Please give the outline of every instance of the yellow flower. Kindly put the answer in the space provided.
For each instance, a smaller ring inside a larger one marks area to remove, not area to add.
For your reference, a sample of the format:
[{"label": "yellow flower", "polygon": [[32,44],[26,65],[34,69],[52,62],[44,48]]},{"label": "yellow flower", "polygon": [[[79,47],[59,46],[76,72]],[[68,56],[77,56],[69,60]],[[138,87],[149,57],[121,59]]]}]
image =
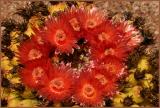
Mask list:
[{"label": "yellow flower", "polygon": [[36,100],[30,99],[27,99],[23,100],[19,103],[18,104],[19,107],[34,107],[38,105],[38,101]]},{"label": "yellow flower", "polygon": [[134,73],[132,73],[125,79],[133,86],[137,84],[136,78],[135,80],[134,76]]},{"label": "yellow flower", "polygon": [[10,34],[12,40],[16,39],[20,34],[20,31],[11,31]]},{"label": "yellow flower", "polygon": [[67,4],[65,2],[61,2],[63,3],[60,3],[56,5],[54,5],[48,6],[48,10],[52,16],[53,13],[55,13],[59,11],[63,11],[67,8]]},{"label": "yellow flower", "polygon": [[11,59],[11,64],[15,66],[19,64],[18,58],[17,57],[13,57],[12,61]]},{"label": "yellow flower", "polygon": [[151,82],[153,78],[153,75],[148,73],[146,73],[145,76],[144,80],[142,80],[142,86],[145,88],[153,88],[153,83]]},{"label": "yellow flower", "polygon": [[11,70],[13,68],[8,58],[9,57],[4,57],[6,56],[2,57],[1,62],[1,69],[7,71]]},{"label": "yellow flower", "polygon": [[24,98],[34,98],[34,96],[31,90],[26,87],[25,92],[24,90],[23,94],[20,95]]},{"label": "yellow flower", "polygon": [[22,101],[18,98],[14,99],[13,99],[9,101],[8,102],[7,108],[8,107],[18,107],[19,105],[17,104],[21,102]]},{"label": "yellow flower", "polygon": [[20,44],[21,43],[17,43],[11,42],[11,45],[8,47],[14,52],[18,52],[18,47]]},{"label": "yellow flower", "polygon": [[17,83],[21,83],[20,77],[14,77],[10,79],[10,82],[13,84]]},{"label": "yellow flower", "polygon": [[124,93],[120,93],[116,95],[115,95],[113,99],[113,105],[116,107],[123,107],[123,102],[122,104],[124,97],[125,99],[125,94]]},{"label": "yellow flower", "polygon": [[13,91],[9,94],[8,99],[8,101],[12,100],[19,97],[18,92],[14,91]]},{"label": "yellow flower", "polygon": [[128,93],[125,94],[128,96],[132,96],[134,102],[139,103],[140,103],[144,100],[143,99],[140,95],[140,92],[142,88],[139,86],[135,86],[131,88],[129,88],[127,89]]},{"label": "yellow flower", "polygon": [[23,33],[29,36],[31,36],[35,34],[33,30],[32,29],[33,26],[37,28],[37,30],[42,23],[41,19],[40,21],[40,16],[32,16],[29,20],[29,22],[27,26],[27,30]]},{"label": "yellow flower", "polygon": [[30,24],[27,25],[27,30],[23,33],[29,36],[30,38],[33,34],[34,36],[34,31],[32,29]]},{"label": "yellow flower", "polygon": [[144,56],[142,58],[138,63],[138,64],[137,68],[141,71],[145,70],[149,70],[150,66],[149,65],[148,57]]},{"label": "yellow flower", "polygon": [[7,97],[8,97],[10,93],[10,89],[0,87],[2,88],[0,88],[1,94],[1,99],[6,99],[7,101]]}]

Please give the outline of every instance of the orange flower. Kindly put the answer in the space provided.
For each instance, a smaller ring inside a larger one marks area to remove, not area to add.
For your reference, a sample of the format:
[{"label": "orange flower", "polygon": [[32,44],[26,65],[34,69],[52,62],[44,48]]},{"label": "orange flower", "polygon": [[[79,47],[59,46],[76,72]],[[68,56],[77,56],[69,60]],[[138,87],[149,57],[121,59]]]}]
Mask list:
[{"label": "orange flower", "polygon": [[110,71],[108,71],[103,67],[98,66],[96,67],[92,70],[92,77],[96,79],[99,83],[99,84],[101,87],[101,91],[102,91],[104,96],[111,96],[115,93],[117,89],[117,85],[115,81],[118,79],[114,78],[115,76],[110,73]]},{"label": "orange flower", "polygon": [[93,46],[101,43],[105,43],[103,44],[108,43],[106,44],[116,42],[119,38],[120,39],[119,35],[117,35],[118,33],[114,26],[111,22],[110,20],[107,20],[103,22],[103,23],[96,27],[91,31],[86,33],[86,38],[89,42],[91,45],[92,46],[93,44]]},{"label": "orange flower", "polygon": [[128,53],[129,55],[128,48],[124,45],[126,44],[121,43],[117,42],[119,43],[108,43],[110,44],[105,43],[101,43],[94,45],[91,46],[91,57],[94,59],[99,59],[103,60],[102,59],[110,57],[110,56],[119,59],[117,60],[125,61],[127,59]]},{"label": "orange flower", "polygon": [[37,43],[33,41],[33,38],[32,40],[28,40],[22,43],[19,47],[19,58],[21,63],[24,63],[28,61],[39,59],[45,57],[43,58],[47,58],[49,54],[50,47],[46,48],[46,45],[40,45]]},{"label": "orange flower", "polygon": [[66,22],[63,18],[63,20],[52,18],[50,18],[46,23],[45,34],[44,39],[45,37],[46,41],[50,42],[50,44],[56,47],[59,51],[69,53],[72,51],[72,48],[76,47],[76,40],[75,35],[72,29]]},{"label": "orange flower", "polygon": [[93,8],[89,10],[88,10],[84,8],[83,8],[79,10],[79,16],[78,16],[83,29],[84,30],[88,30],[86,31],[91,30],[92,30],[96,27],[101,24],[105,21],[105,17],[103,13],[102,12],[97,10],[98,9]]},{"label": "orange flower", "polygon": [[71,70],[70,70],[67,68],[63,66],[62,68],[62,66],[58,67],[54,66],[50,71],[49,78],[49,80],[44,87],[39,90],[39,94],[45,97],[50,100],[59,101],[65,100],[66,99],[70,97],[71,97],[71,96],[73,92],[74,83],[74,79],[72,75]]},{"label": "orange flower", "polygon": [[24,84],[31,88],[36,89],[37,89],[45,85],[48,80],[48,72],[51,65],[49,61],[45,59],[38,59],[36,60],[30,61],[24,64],[25,66],[26,67],[22,69],[20,75],[21,75],[21,79]]},{"label": "orange flower", "polygon": [[139,32],[135,27],[130,24],[129,24],[126,22],[120,22],[122,23],[118,23],[115,25],[117,30],[119,31],[119,35],[121,36],[121,39],[119,39],[120,42],[125,44],[129,51],[131,51],[139,45],[143,40],[143,39]]},{"label": "orange flower", "polygon": [[85,106],[100,106],[102,103],[103,98],[102,97],[102,92],[100,91],[100,87],[97,81],[95,80],[94,79],[91,75],[90,77],[90,73],[86,72],[83,73],[83,71],[80,76],[80,78],[78,78],[75,86],[75,91],[74,98],[76,101],[77,102]]}]

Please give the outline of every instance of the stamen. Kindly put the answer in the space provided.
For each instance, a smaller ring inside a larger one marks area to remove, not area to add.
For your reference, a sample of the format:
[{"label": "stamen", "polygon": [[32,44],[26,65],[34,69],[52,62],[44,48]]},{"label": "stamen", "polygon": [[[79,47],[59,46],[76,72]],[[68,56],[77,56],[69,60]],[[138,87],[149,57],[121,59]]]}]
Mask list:
[{"label": "stamen", "polygon": [[106,49],[104,53],[106,55],[114,55],[114,51],[115,53],[114,49],[110,48],[108,49]]},{"label": "stamen", "polygon": [[37,59],[41,57],[42,57],[42,55],[41,51],[40,51],[36,49],[32,49],[32,51],[31,49],[28,55],[30,61],[31,60]]},{"label": "stamen", "polygon": [[110,36],[104,32],[102,32],[102,33],[98,35],[98,39],[101,41],[108,40]]},{"label": "stamen", "polygon": [[95,92],[95,90],[92,85],[88,84],[86,84],[85,86],[84,84],[83,91],[83,95],[88,98],[90,98],[94,96]]},{"label": "stamen", "polygon": [[35,80],[36,78],[36,80],[40,78],[44,75],[44,70],[40,67],[35,68],[32,72],[32,75]]},{"label": "stamen", "polygon": [[65,42],[66,36],[66,35],[63,30],[57,30],[56,35],[55,33],[56,40],[58,44],[63,44],[64,40]]},{"label": "stamen", "polygon": [[75,31],[80,31],[80,26],[78,20],[76,18],[72,18],[69,22]]},{"label": "stamen", "polygon": [[56,92],[54,91],[58,92],[58,90],[60,90],[64,88],[64,83],[62,79],[60,78],[56,78],[54,79],[50,82],[50,86],[53,91]]},{"label": "stamen", "polygon": [[89,19],[86,23],[87,28],[89,28],[93,29],[97,24],[95,21],[90,19],[90,21]]},{"label": "stamen", "polygon": [[98,79],[101,84],[104,85],[108,82],[104,75],[100,74],[98,74],[94,77],[97,79]]}]

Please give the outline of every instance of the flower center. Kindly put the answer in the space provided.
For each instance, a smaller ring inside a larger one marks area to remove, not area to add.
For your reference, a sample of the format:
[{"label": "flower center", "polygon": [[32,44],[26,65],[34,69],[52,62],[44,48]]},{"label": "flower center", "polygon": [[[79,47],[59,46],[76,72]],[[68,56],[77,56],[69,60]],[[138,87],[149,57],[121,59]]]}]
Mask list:
[{"label": "flower center", "polygon": [[34,49],[30,50],[30,51],[28,55],[30,61],[31,60],[37,59],[41,57],[42,57],[42,53],[38,50],[37,49]]},{"label": "flower center", "polygon": [[37,37],[37,42],[40,44],[44,44],[44,42],[42,38],[41,37]]},{"label": "flower center", "polygon": [[88,20],[86,24],[87,26],[87,28],[91,28],[91,29],[95,27],[97,25],[95,21],[91,19],[89,20]]},{"label": "flower center", "polygon": [[83,95],[88,98],[93,97],[94,93],[95,95],[95,90],[92,85],[88,84],[86,84],[85,86],[84,84],[83,91]]},{"label": "flower center", "polygon": [[108,64],[106,64],[106,69],[113,73],[115,73],[116,72],[115,65],[114,65],[110,63]]},{"label": "flower center", "polygon": [[50,83],[50,86],[53,91],[56,92],[59,90],[63,89],[64,87],[64,80],[63,82],[62,78],[57,78],[53,79]]},{"label": "flower center", "polygon": [[34,69],[33,68],[32,75],[35,80],[37,80],[43,76],[44,74],[44,70],[40,67],[38,67]]},{"label": "flower center", "polygon": [[76,18],[72,18],[69,22],[75,31],[80,31],[80,26],[78,20]]},{"label": "flower center", "polygon": [[104,32],[102,32],[102,33],[98,35],[98,39],[101,41],[108,40],[110,36]]},{"label": "flower center", "polygon": [[66,39],[66,35],[63,30],[57,30],[56,35],[55,33],[56,40],[58,44],[63,44]]},{"label": "flower center", "polygon": [[108,82],[104,75],[100,74],[98,74],[94,77],[97,79],[98,79],[101,84],[104,85]]},{"label": "flower center", "polygon": [[110,48],[109,48],[105,50],[104,54],[107,55],[114,55],[114,51],[115,53],[114,49]]}]

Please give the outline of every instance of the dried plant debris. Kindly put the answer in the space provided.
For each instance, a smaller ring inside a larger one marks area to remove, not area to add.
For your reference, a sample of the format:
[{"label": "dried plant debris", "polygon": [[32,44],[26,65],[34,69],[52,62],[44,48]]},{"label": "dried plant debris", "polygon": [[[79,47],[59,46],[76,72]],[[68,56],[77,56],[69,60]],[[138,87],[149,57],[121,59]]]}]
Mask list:
[{"label": "dried plant debris", "polygon": [[[43,27],[48,16],[52,16],[56,17],[60,15],[67,8],[84,7],[89,8],[94,5],[94,1],[81,2],[73,1],[50,1],[46,3],[42,1],[36,1],[32,2],[27,2],[26,6],[22,8],[18,8],[16,12],[12,13],[22,17],[23,21],[17,23],[14,19],[8,18],[1,22],[2,30],[2,35],[1,48],[2,58],[1,91],[1,106],[4,107],[53,107],[68,107],[85,106],[85,104],[75,102],[74,98],[68,99],[58,102],[53,101],[48,99],[44,96],[39,95],[39,93],[35,90],[29,89],[29,87],[25,85],[21,79],[21,69],[25,68],[26,65],[22,64],[19,60],[17,54],[18,54],[17,50],[19,47],[18,45],[31,39],[31,38],[34,33],[31,27],[32,24],[34,24],[39,28]],[[135,28],[140,31],[140,35],[143,37],[143,41],[129,55],[125,62],[128,72],[122,77],[116,81],[118,91],[112,96],[105,96],[103,102],[98,106],[111,107],[139,107],[144,106],[155,107],[159,107],[159,74],[158,70],[159,66],[159,57],[158,48],[155,47],[157,43],[155,35],[155,31],[150,30],[148,23],[148,19],[146,15],[141,15],[134,9],[132,9],[136,2],[124,2],[124,4],[120,4],[120,10],[116,10],[111,8],[107,8],[106,16],[109,20],[113,20],[117,18],[121,21],[125,21],[134,25]],[[79,48],[73,48],[71,53],[66,54],[57,52],[56,48],[52,47],[47,55],[55,65],[59,64],[68,65],[75,69],[77,69],[75,73],[78,73],[80,67],[85,67],[90,59],[90,43],[84,38],[79,38],[75,44]],[[143,6],[146,3],[138,3]],[[152,51],[147,52],[149,47]],[[139,4],[136,8],[141,8]],[[88,65],[93,69],[92,65]],[[88,78],[88,74],[84,77]],[[148,4],[148,9],[151,8]],[[97,102],[93,102],[94,105]],[[110,5],[107,6],[110,7]]]},{"label": "dried plant debris", "polygon": [[25,20],[29,20],[33,15],[37,15],[39,13],[45,16],[49,14],[47,7],[42,1],[37,1],[39,2],[32,2],[29,4],[28,5],[26,8],[22,8],[17,10],[16,14],[17,14],[23,17]]},{"label": "dried plant debris", "polygon": [[125,20],[131,20],[132,18],[132,13],[128,11],[126,11],[123,13],[124,15]]},{"label": "dried plant debris", "polygon": [[132,98],[133,97],[125,97],[123,101],[124,106],[130,106],[134,104],[134,102]]}]

